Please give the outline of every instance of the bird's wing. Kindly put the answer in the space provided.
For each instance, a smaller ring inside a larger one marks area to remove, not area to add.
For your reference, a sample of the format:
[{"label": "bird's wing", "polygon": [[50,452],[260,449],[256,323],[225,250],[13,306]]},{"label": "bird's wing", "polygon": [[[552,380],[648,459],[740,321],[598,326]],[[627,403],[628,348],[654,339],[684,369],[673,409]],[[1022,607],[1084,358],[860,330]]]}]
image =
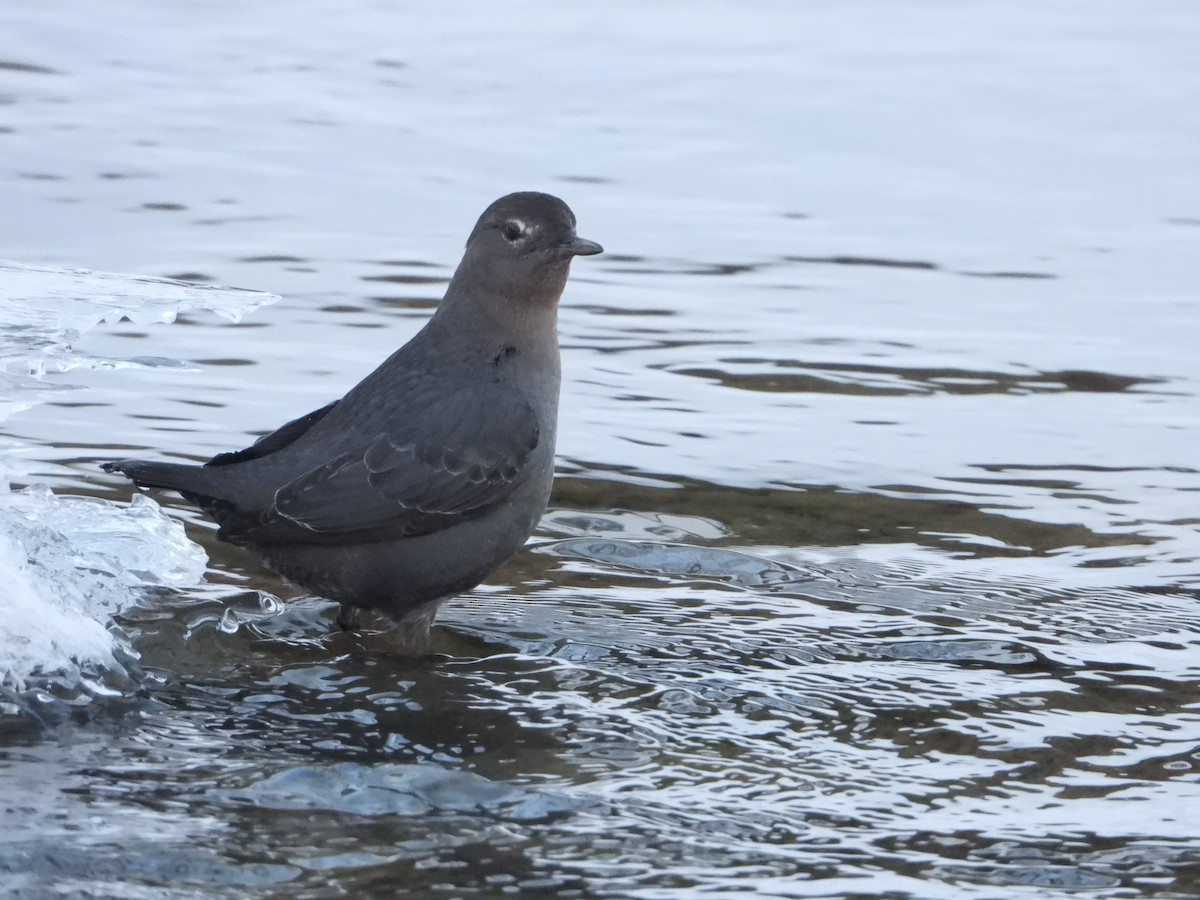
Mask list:
[{"label": "bird's wing", "polygon": [[329,413],[340,401],[335,401],[287,423],[275,431],[261,437],[251,446],[242,450],[218,454],[204,464],[209,467],[230,465],[264,457],[292,444]]},{"label": "bird's wing", "polygon": [[475,517],[505,501],[526,467],[541,435],[533,411],[521,394],[498,384],[438,394],[436,406],[409,408],[407,421],[372,435],[368,440],[301,474],[278,489],[270,508],[245,521],[224,524],[225,538],[248,543],[287,541],[334,543],[428,534]]}]

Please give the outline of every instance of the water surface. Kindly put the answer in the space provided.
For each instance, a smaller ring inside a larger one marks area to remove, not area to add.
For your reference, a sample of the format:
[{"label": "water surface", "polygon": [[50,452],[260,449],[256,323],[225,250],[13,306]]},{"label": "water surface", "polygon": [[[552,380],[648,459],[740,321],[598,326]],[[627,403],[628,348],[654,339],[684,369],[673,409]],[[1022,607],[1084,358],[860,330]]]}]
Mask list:
[{"label": "water surface", "polygon": [[72,344],[91,359],[187,361],[46,373],[41,383],[86,385],[7,419],[11,481],[123,503],[130,488],[95,467],[116,454],[205,459],[338,396],[419,328],[444,288],[478,211],[507,190],[541,188],[563,196],[607,254],[578,262],[561,313],[565,381],[555,498],[529,550],[445,611],[428,658],[397,660],[381,637],[338,634],[331,605],[298,592],[212,538],[211,526],[171,494],[157,498],[210,556],[206,582],[147,591],[115,621],[139,660],[118,677],[31,688],[7,705],[0,759],[0,884],[15,895],[298,896],[608,896],[920,897],[1193,896],[1200,891],[1200,841],[1198,339],[1200,18],[1192,5],[861,3],[816,9],[781,3],[544,8],[471,6],[469,16],[307,0],[301,3],[109,4],[102,18],[80,3],[5,8],[0,33],[19,36],[0,59],[0,230],[6,258],[258,288],[285,299],[234,324],[195,310],[163,324],[97,324]]}]

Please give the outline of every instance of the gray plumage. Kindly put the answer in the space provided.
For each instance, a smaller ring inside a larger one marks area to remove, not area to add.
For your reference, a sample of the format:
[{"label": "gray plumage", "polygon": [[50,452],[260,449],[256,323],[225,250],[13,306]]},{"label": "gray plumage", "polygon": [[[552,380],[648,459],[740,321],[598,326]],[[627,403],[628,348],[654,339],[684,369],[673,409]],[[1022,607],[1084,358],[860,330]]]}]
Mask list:
[{"label": "gray plumage", "polygon": [[421,331],[341,399],[285,425],[244,450],[218,455],[202,466],[128,460],[104,464],[142,486],[175,489],[218,521],[220,539],[242,545],[293,583],[342,603],[344,612],[378,610],[422,637],[442,600],[476,585],[524,544],[547,505],[552,481],[560,374],[556,310],[574,256],[601,253],[600,245],[576,237],[574,216],[561,199],[527,191],[498,199],[480,216],[442,302]]}]

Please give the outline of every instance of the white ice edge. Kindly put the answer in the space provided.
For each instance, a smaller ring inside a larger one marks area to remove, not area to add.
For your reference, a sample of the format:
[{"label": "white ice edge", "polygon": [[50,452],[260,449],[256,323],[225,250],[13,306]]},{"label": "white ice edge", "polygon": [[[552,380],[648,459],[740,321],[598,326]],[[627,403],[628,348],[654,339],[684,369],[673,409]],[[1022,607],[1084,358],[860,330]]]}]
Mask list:
[{"label": "white ice edge", "polygon": [[255,290],[194,283],[158,277],[39,266],[0,260],[0,300],[15,301],[36,314],[57,314],[57,327],[83,332],[103,321],[114,323],[124,318],[140,324],[173,321],[178,314],[194,310],[208,310],[237,323],[246,314],[280,299],[277,295]]}]

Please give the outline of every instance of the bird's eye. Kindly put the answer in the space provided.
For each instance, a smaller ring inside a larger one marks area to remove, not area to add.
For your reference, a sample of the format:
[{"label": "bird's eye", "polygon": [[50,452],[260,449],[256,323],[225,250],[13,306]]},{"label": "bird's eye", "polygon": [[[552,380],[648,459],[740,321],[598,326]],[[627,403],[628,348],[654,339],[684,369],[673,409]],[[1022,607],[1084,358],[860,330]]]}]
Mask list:
[{"label": "bird's eye", "polygon": [[525,230],[523,224],[516,220],[508,220],[503,227],[503,234],[506,240],[510,242],[515,242],[524,235]]}]

